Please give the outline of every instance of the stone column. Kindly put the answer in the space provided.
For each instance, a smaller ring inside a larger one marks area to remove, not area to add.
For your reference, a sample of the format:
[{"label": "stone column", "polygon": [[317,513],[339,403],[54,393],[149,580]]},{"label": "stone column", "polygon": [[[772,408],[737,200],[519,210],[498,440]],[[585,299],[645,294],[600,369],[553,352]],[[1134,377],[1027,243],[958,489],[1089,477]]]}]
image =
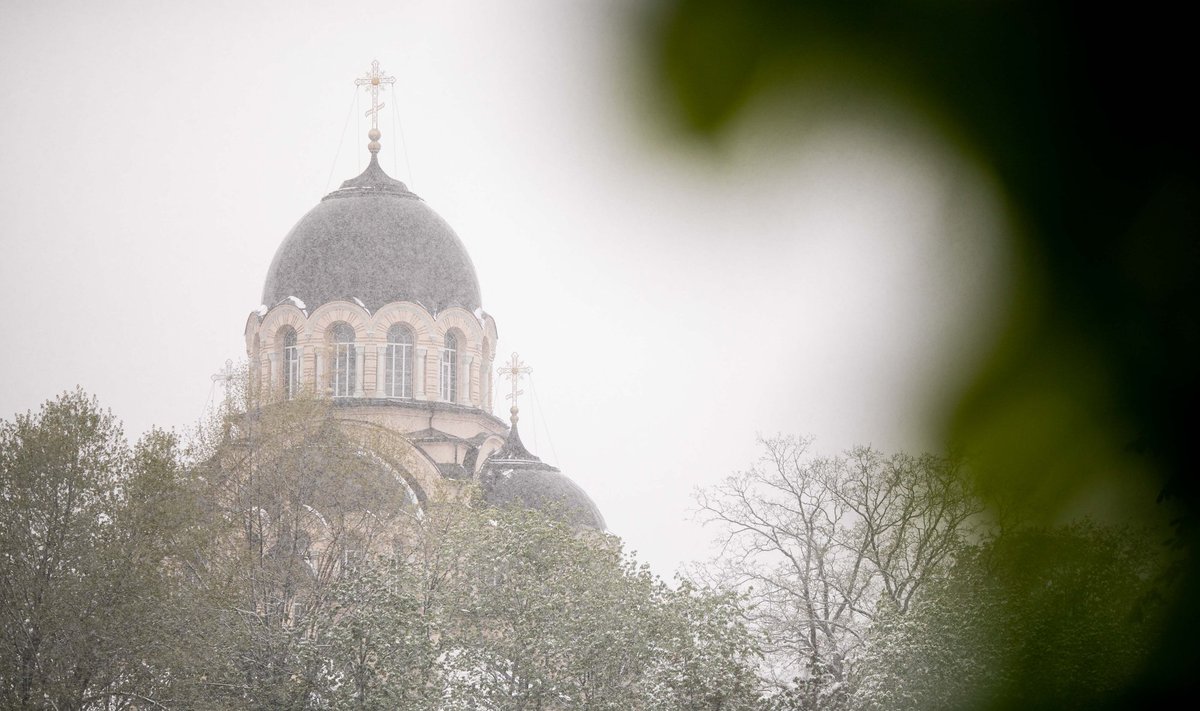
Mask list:
[{"label": "stone column", "polygon": [[354,388],[354,396],[360,398],[364,397],[365,367],[365,359],[366,347],[356,345],[354,349],[356,361],[356,368]]},{"label": "stone column", "polygon": [[299,357],[298,389],[302,390],[307,385],[309,376],[308,365],[308,355],[311,349],[309,345],[300,345],[298,353]]},{"label": "stone column", "polygon": [[492,366],[493,362],[485,359],[481,369],[481,374],[485,384],[482,387],[481,407],[489,413],[493,413],[493,403],[492,399],[494,374]]},{"label": "stone column", "polygon": [[379,345],[376,349],[376,359],[375,397],[387,397],[392,394],[385,391],[386,380],[385,379],[386,355],[387,345]]},{"label": "stone column", "polygon": [[486,357],[485,355],[481,355],[479,359],[478,372],[478,386],[476,403],[478,407],[482,409],[486,406],[487,380],[488,371]]},{"label": "stone column", "polygon": [[313,390],[319,396],[325,394],[324,381],[324,371],[325,361],[323,349],[319,347],[315,347],[314,361],[315,361]]},{"label": "stone column", "polygon": [[472,360],[472,389],[471,404],[475,407],[481,407],[483,399],[484,377],[484,362],[481,356],[475,356]]},{"label": "stone column", "polygon": [[469,355],[465,355],[460,359],[461,365],[458,375],[458,403],[465,406],[471,406],[471,396],[472,374],[474,357]]},{"label": "stone column", "polygon": [[423,347],[416,348],[416,360],[414,372],[414,398],[420,400],[428,400],[427,383],[428,385],[427,360],[428,349]]},{"label": "stone column", "polygon": [[268,385],[267,390],[270,391],[280,386],[283,381],[277,378],[278,371],[277,359],[280,354],[273,350],[267,353],[268,363],[268,377],[267,381]]}]

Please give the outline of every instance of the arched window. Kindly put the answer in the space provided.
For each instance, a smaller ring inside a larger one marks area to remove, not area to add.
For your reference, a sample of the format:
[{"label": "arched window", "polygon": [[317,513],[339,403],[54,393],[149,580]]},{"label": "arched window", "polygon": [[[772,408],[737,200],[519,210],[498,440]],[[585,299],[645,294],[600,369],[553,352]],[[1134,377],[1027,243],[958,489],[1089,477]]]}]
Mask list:
[{"label": "arched window", "polygon": [[387,397],[412,399],[412,371],[413,337],[412,331],[402,324],[395,324],[388,330],[384,364],[384,392]]},{"label": "arched window", "polygon": [[354,395],[355,387],[357,380],[355,334],[353,327],[346,323],[340,322],[334,326],[332,331],[333,343],[333,369],[332,374],[333,396],[338,397],[349,397]]},{"label": "arched window", "polygon": [[287,327],[282,338],[283,347],[282,351],[283,383],[285,395],[289,400],[299,395],[300,385],[300,349],[297,343],[297,333],[293,328]]},{"label": "arched window", "polygon": [[443,400],[449,402],[455,402],[457,398],[457,339],[452,333],[446,333],[445,342],[442,352],[440,374],[440,395]]}]

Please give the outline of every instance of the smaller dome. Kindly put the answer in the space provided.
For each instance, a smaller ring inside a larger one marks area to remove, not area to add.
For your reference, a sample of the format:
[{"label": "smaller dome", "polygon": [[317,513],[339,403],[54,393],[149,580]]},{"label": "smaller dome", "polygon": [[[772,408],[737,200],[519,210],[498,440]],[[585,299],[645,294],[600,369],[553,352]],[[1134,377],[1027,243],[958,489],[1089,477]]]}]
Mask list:
[{"label": "smaller dome", "polygon": [[605,521],[598,508],[582,488],[556,468],[543,462],[525,448],[519,437],[514,413],[512,427],[504,446],[490,456],[481,470],[480,479],[485,501],[494,506],[520,506],[550,514],[575,527],[584,527],[602,531],[606,529]]},{"label": "smaller dome", "polygon": [[513,467],[507,467],[497,462],[490,462],[482,477],[485,501],[494,506],[511,506],[516,505],[550,514],[575,527],[584,527],[602,531],[607,527],[597,507],[584,490],[557,469],[544,463],[538,468],[531,467],[526,463],[518,463]]}]

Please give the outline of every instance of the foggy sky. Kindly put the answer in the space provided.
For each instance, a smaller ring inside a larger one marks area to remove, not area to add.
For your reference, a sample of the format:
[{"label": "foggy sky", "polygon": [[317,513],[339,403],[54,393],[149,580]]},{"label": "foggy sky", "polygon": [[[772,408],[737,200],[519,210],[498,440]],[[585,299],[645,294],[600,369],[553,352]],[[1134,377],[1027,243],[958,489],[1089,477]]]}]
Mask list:
[{"label": "foggy sky", "polygon": [[525,443],[588,490],[614,531],[662,574],[706,554],[708,533],[688,521],[691,492],[754,462],[756,434],[809,434],[824,454],[858,443],[911,451],[935,445],[928,417],[962,377],[956,366],[980,351],[979,325],[994,320],[1005,282],[996,205],[987,177],[904,114],[848,100],[805,115],[787,107],[753,115],[711,152],[672,136],[643,73],[629,16],[602,2],[410,3],[335,8],[328,3],[5,2],[0,7],[0,142],[0,331],[0,417],[8,418],[78,384],[101,399],[135,436],[153,424],[187,430],[216,393],[210,377],[229,358],[245,358],[242,328],[258,302],[270,258],[292,225],[327,193],[366,165],[365,95],[356,104],[353,83],[376,57],[398,83],[384,95],[382,163],[452,225],[475,261],[485,308],[499,325],[498,363],[515,349],[535,371],[521,408]]}]

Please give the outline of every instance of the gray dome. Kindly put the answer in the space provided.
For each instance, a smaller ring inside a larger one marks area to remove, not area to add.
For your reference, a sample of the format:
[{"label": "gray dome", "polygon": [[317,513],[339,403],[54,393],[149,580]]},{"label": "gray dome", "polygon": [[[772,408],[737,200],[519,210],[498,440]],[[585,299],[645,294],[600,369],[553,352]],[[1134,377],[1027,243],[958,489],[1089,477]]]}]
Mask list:
[{"label": "gray dome", "polygon": [[481,480],[485,501],[494,506],[517,506],[540,511],[559,517],[572,526],[590,528],[601,531],[606,529],[605,521],[599,510],[584,490],[554,467],[541,463],[539,467],[528,462],[512,462],[508,463],[491,461],[484,472]]},{"label": "gray dome", "polygon": [[473,311],[481,307],[480,291],[474,268],[465,248],[450,226],[401,182],[385,175],[373,154],[367,170],[328,195],[293,227],[276,253],[267,274],[262,300],[269,308],[291,296],[299,298],[310,311],[332,300],[358,298],[371,311],[393,301],[414,301],[434,313],[455,305]]},{"label": "gray dome", "polygon": [[560,518],[570,525],[604,531],[607,526],[599,510],[583,489],[553,466],[542,462],[525,448],[519,437],[514,411],[511,430],[503,447],[490,456],[479,473],[485,501],[494,506],[519,506],[544,512]]}]

